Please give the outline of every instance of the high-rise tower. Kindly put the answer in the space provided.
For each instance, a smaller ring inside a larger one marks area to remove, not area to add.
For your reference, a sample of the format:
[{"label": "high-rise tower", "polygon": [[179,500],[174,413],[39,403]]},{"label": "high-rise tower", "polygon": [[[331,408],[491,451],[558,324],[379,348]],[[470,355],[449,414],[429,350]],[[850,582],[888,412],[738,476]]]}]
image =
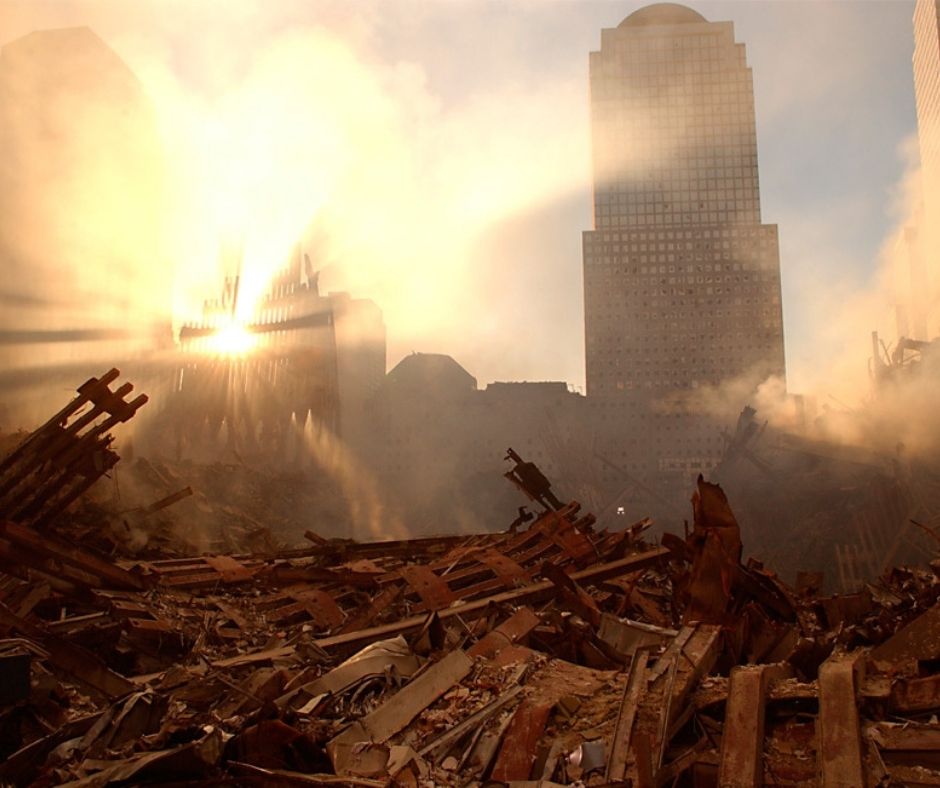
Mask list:
[{"label": "high-rise tower", "polygon": [[[936,0],[916,0],[913,20],[915,45],[913,63],[923,195],[922,213],[919,218],[918,245],[916,251],[920,256],[920,268],[913,271],[911,289],[914,295],[920,297],[920,308],[924,313],[921,339],[927,339],[936,334],[940,312],[940,284],[936,273],[940,259],[940,2]],[[916,312],[917,299],[912,296],[911,310]]]},{"label": "high-rise tower", "polygon": [[[647,6],[628,16],[616,29],[602,30],[600,51],[590,53],[590,73],[594,179],[594,230],[583,233],[587,394],[602,409],[610,409],[650,456],[649,473],[674,472],[683,477],[709,469],[721,452],[718,431],[693,419],[689,407],[697,388],[747,376],[756,382],[770,374],[785,375],[777,227],[761,224],[752,74],[730,22],[710,22],[689,7],[666,3]],[[609,429],[612,452],[622,437]]]}]

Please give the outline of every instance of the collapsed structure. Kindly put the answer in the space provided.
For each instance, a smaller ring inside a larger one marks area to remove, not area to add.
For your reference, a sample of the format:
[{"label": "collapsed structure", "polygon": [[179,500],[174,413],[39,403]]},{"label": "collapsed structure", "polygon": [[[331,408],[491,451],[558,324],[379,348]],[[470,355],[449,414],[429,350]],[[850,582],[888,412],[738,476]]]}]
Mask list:
[{"label": "collapsed structure", "polygon": [[729,437],[724,455],[713,476],[733,498],[740,523],[747,528],[752,546],[785,577],[795,577],[800,570],[828,571],[832,590],[851,592],[867,580],[878,578],[895,564],[928,561],[936,554],[938,537],[933,529],[940,511],[940,492],[931,463],[920,457],[837,443],[779,430],[761,421],[755,409],[745,407]]},{"label": "collapsed structure", "polygon": [[[820,596],[820,573],[804,573],[793,589],[755,559],[744,561],[741,531],[722,489],[700,479],[693,497],[693,525],[683,537],[666,534],[657,546],[644,540],[649,519],[615,532],[595,528],[594,517],[559,495],[539,469],[510,449],[508,478],[531,500],[505,532],[364,544],[307,533],[308,548],[171,558],[135,558],[127,543],[115,536],[109,554],[87,547],[87,524],[65,508],[117,461],[109,431],[147,402],[143,395],[129,402],[130,383],[111,389],[120,374],[115,370],[80,386],[77,397],[0,463],[0,761],[2,784],[93,786],[148,783],[383,786],[474,785],[798,785],[939,785],[940,636],[938,562],[922,569],[894,569],[849,595]],[[183,490],[126,517],[128,529],[192,492]]]},{"label": "collapsed structure", "polygon": [[940,459],[935,442],[936,429],[929,406],[935,400],[940,372],[940,341],[917,341],[901,337],[890,350],[873,332],[870,373],[872,385],[871,397],[856,408],[824,406],[818,414],[799,400],[799,416],[793,419],[769,417],[745,405],[733,429],[726,431],[724,452],[711,477],[733,498],[738,519],[749,535],[749,545],[782,575],[791,579],[801,570],[828,570],[830,588],[850,593],[865,581],[877,579],[897,563],[922,563],[935,557],[940,536],[940,481],[935,470]]},{"label": "collapsed structure", "polygon": [[371,300],[351,298],[347,293],[320,294],[318,275],[307,256],[296,246],[286,266],[272,279],[249,324],[238,320],[240,276],[226,278],[221,298],[205,302],[201,321],[182,326],[179,337],[180,351],[160,422],[152,441],[171,456],[204,459],[232,455],[283,465],[300,462],[304,454],[300,447],[305,426],[339,435],[358,448],[364,441],[362,419],[371,392],[382,382],[385,372],[385,330],[380,310]]}]

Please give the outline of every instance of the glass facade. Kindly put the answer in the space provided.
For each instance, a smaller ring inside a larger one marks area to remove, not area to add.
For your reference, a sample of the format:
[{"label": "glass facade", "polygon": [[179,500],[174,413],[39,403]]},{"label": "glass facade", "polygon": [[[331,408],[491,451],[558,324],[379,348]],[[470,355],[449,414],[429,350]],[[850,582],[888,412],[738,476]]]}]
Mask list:
[{"label": "glass facade", "polygon": [[618,28],[602,31],[600,52],[591,53],[590,68],[594,174],[594,230],[583,234],[588,395],[617,396],[619,392],[694,388],[703,384],[717,384],[757,367],[783,376],[784,366],[777,227],[761,224],[752,77],[742,44],[736,43],[731,22],[709,23],[689,9],[666,5],[666,15],[658,18],[653,5],[627,18]]},{"label": "glass facade", "polygon": [[595,193],[594,212],[595,228],[728,223],[760,223],[755,122],[751,71],[746,67],[743,45],[735,44],[730,23],[679,25],[666,32],[660,27],[636,29],[628,27],[604,31],[601,51],[590,54]]},{"label": "glass facade", "polygon": [[[930,179],[932,185],[940,176],[940,0],[917,0],[915,5],[914,20],[915,47],[913,59],[913,66],[918,122],[919,142],[924,176]],[[925,194],[925,199],[930,199],[934,194]],[[940,201],[940,194],[935,198]]]},{"label": "glass facade", "polygon": [[636,11],[616,28],[602,30],[600,50],[590,54],[590,73],[594,190],[594,229],[583,234],[587,392],[597,414],[598,450],[652,482],[681,484],[714,466],[723,448],[720,430],[727,426],[696,416],[693,404],[699,389],[746,377],[755,381],[785,373],[777,227],[761,223],[752,74],[730,22],[709,22],[693,10],[672,4],[658,4]]},{"label": "glass facade", "polygon": [[920,267],[911,277],[911,313],[917,313],[916,294],[925,294],[920,298],[927,303],[920,311],[929,310],[923,319],[922,339],[928,339],[928,329],[935,330],[940,314],[940,283],[928,281],[928,272],[934,268],[933,262],[937,257],[936,250],[940,249],[940,5],[937,0],[916,0],[913,21],[915,42],[913,65],[923,192],[923,213],[921,217],[917,253],[922,255]]}]

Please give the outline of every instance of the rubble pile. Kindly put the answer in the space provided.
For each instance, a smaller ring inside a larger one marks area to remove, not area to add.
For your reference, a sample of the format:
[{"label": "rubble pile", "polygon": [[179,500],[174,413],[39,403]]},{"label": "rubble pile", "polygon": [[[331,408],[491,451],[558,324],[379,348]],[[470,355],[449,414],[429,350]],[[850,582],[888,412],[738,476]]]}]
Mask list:
[{"label": "rubble pile", "polygon": [[22,443],[0,469],[0,784],[94,786],[137,784],[411,786],[521,785],[940,785],[940,566],[894,570],[850,595],[822,596],[819,572],[803,573],[792,588],[756,560],[744,561],[740,528],[721,488],[700,479],[693,497],[693,527],[653,545],[644,540],[648,519],[617,532],[596,529],[593,516],[557,496],[540,470],[510,450],[510,478],[531,500],[506,532],[370,543],[325,538],[310,531],[303,549],[177,557],[110,555],[53,527],[72,493],[116,463],[108,431],[125,409],[128,388],[108,389],[117,372],[79,388],[79,399]]},{"label": "rubble pile", "polygon": [[354,527],[347,503],[338,485],[327,475],[310,468],[296,471],[234,462],[205,464],[161,458],[137,456],[115,468],[115,484],[103,488],[97,500],[99,531],[102,517],[111,523],[115,549],[126,555],[192,556],[207,552],[239,552],[268,553],[304,543],[303,534],[312,519],[324,524],[326,536],[348,534]]},{"label": "rubble pile", "polygon": [[921,562],[935,556],[938,543],[936,526],[940,521],[940,479],[935,472],[937,458],[907,451],[902,444],[879,450],[786,432],[760,421],[754,408],[745,407],[727,441],[723,458],[711,475],[733,499],[738,520],[747,533],[749,547],[784,577],[792,580],[800,570],[825,570],[829,589],[850,592],[866,581],[876,579],[895,564]]}]

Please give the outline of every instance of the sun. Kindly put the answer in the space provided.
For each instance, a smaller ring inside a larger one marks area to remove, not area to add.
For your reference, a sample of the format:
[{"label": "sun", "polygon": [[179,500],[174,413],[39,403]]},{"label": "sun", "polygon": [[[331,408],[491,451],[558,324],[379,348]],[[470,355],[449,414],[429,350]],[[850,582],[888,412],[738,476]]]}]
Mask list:
[{"label": "sun", "polygon": [[232,355],[242,355],[253,349],[257,344],[257,337],[242,325],[234,322],[220,328],[208,337],[208,343],[211,350],[219,354]]}]

